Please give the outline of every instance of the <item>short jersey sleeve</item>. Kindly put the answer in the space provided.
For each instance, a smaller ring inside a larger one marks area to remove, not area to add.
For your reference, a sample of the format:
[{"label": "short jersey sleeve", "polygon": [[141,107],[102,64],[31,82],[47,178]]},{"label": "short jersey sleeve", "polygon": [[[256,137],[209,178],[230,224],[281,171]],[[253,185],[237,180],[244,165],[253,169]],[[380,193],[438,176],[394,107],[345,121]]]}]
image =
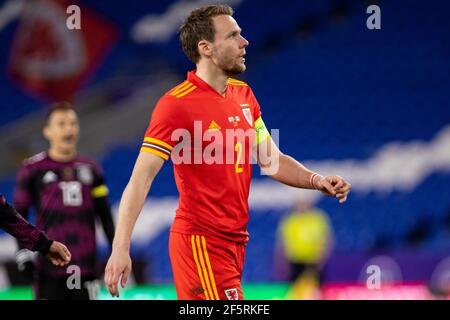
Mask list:
[{"label": "short jersey sleeve", "polygon": [[158,156],[167,161],[174,146],[178,143],[172,140],[172,135],[175,130],[179,128],[183,128],[183,117],[180,107],[172,97],[168,96],[163,96],[158,102],[152,113],[148,128],[147,128],[140,152],[148,152]]}]

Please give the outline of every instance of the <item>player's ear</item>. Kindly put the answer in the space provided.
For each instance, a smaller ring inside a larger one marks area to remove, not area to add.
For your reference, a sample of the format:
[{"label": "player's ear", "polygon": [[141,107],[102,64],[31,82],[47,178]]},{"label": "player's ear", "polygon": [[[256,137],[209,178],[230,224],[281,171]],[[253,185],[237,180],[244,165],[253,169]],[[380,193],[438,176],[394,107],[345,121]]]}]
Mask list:
[{"label": "player's ear", "polygon": [[209,41],[205,40],[201,40],[198,44],[198,49],[200,56],[211,57],[212,53],[212,45]]},{"label": "player's ear", "polygon": [[50,128],[46,125],[45,125],[42,130],[42,133],[44,137],[48,140],[50,136],[49,129]]}]

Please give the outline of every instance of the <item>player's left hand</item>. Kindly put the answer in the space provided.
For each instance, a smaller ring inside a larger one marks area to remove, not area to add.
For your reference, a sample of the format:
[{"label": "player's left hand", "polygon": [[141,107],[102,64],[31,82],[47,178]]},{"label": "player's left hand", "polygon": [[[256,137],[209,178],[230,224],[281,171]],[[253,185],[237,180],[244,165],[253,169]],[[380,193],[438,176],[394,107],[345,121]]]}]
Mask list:
[{"label": "player's left hand", "polygon": [[71,256],[71,254],[65,245],[57,241],[53,241],[48,252],[47,257],[52,263],[53,265],[57,266],[62,267],[66,265],[70,262]]},{"label": "player's left hand", "polygon": [[336,197],[339,201],[339,203],[344,203],[346,200],[351,188],[351,184],[341,177],[336,175],[321,177],[316,183],[317,189],[327,196],[331,196]]}]

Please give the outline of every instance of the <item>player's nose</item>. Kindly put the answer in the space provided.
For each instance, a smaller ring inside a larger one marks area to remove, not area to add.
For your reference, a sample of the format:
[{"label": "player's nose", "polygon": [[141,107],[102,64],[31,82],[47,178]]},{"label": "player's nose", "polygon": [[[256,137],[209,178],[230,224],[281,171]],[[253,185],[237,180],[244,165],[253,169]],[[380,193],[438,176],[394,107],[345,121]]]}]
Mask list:
[{"label": "player's nose", "polygon": [[244,48],[248,46],[249,45],[249,41],[245,38],[241,36],[242,40],[242,45],[240,45]]}]

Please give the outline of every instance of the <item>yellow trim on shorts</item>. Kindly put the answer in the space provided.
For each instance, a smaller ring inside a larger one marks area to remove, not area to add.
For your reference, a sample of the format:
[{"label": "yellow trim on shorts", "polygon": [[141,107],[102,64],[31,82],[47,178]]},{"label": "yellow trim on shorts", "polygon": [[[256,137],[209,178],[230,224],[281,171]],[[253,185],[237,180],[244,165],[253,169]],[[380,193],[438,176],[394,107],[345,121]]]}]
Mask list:
[{"label": "yellow trim on shorts", "polygon": [[206,289],[204,279],[202,273],[201,265],[199,264],[199,260],[197,256],[197,252],[195,240],[195,236],[193,234],[191,237],[191,241],[193,253],[195,264],[196,264],[198,273],[206,300],[210,300],[208,292]]}]

